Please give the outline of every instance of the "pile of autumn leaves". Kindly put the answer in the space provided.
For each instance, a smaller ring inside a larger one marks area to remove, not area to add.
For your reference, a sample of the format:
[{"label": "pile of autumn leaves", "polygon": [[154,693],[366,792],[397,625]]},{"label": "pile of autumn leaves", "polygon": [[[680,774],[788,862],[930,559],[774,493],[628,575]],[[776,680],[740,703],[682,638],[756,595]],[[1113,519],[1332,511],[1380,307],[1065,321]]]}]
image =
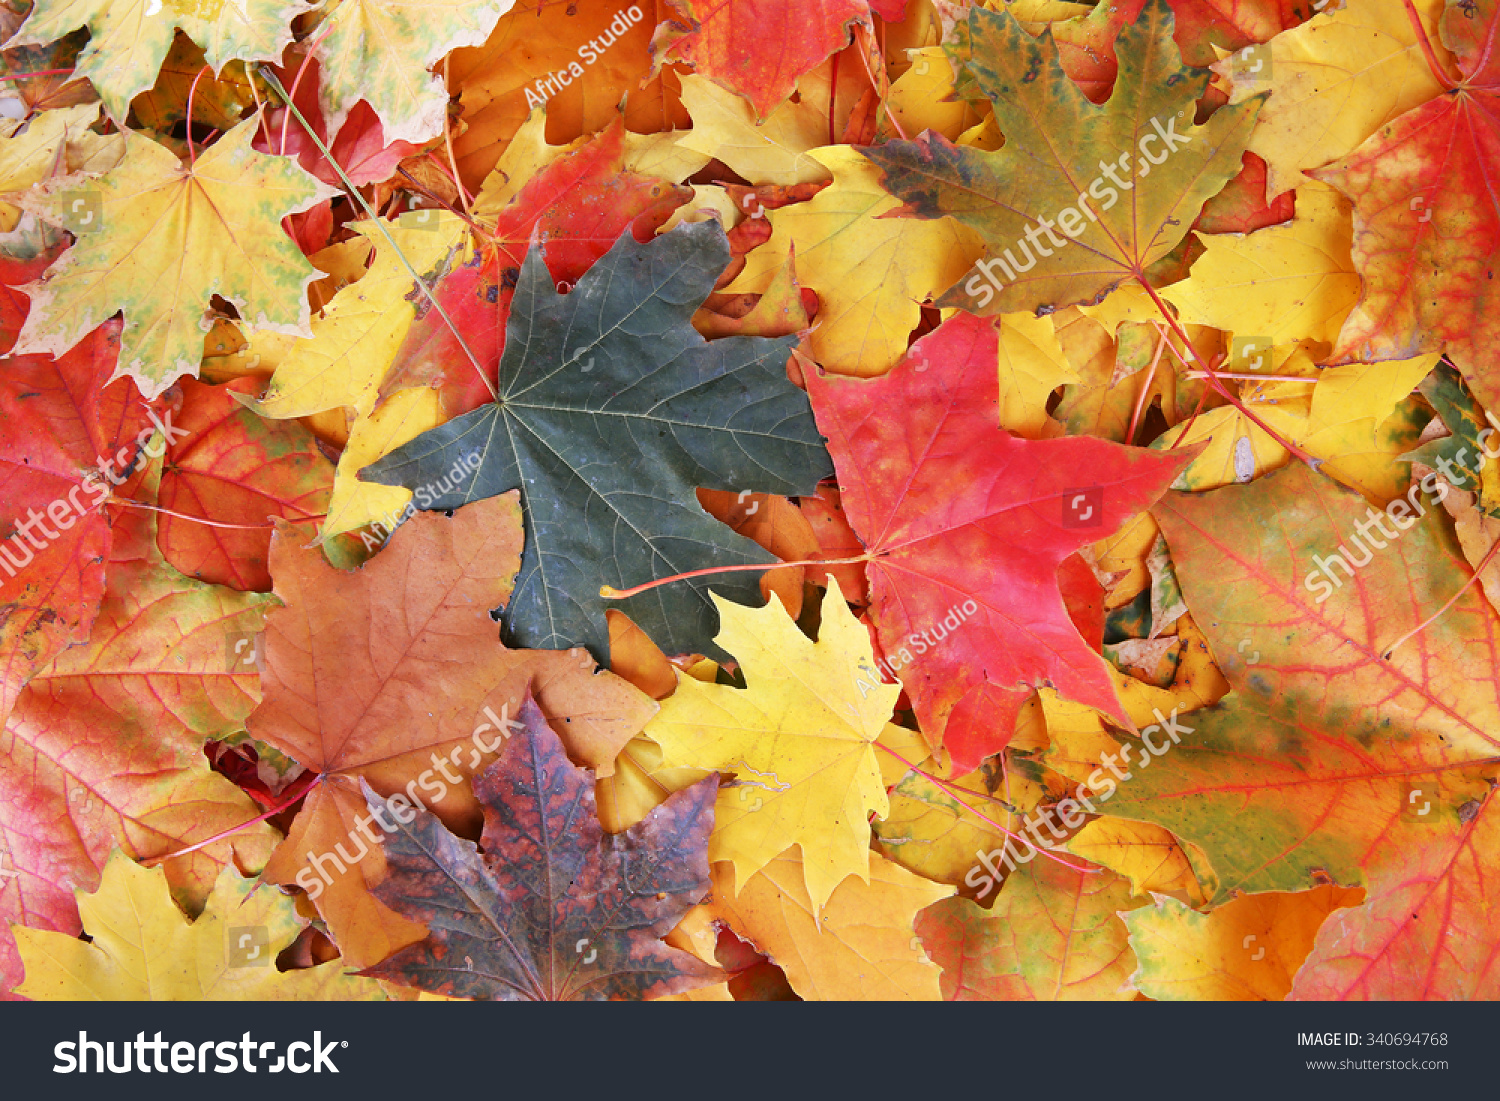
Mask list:
[{"label": "pile of autumn leaves", "polygon": [[[1497,590],[1464,586],[1495,540],[1500,470],[1483,450],[1484,409],[1497,407],[1487,266],[1500,214],[1473,201],[1485,172],[1494,0],[1302,5],[1277,0],[963,4],[862,0],[805,10],[664,0],[620,34],[606,2],[331,5],[313,15],[271,0],[114,34],[133,5],[38,3],[0,9],[7,73],[20,103],[0,157],[0,469],[12,525],[93,484],[110,500],[24,545],[30,563],[0,579],[0,900],[2,988],[33,998],[1274,998],[1495,997],[1496,928],[1482,886],[1496,872]],[[1305,582],[1371,515],[1434,470],[1444,495],[1321,600]],[[837,561],[695,576],[622,597],[601,594],[696,570]],[[1188,733],[1163,752],[1139,735],[1170,715]],[[974,293],[974,262],[1031,258]],[[1064,247],[1020,251],[1042,223],[1063,226]],[[1180,135],[1130,168],[1145,132]],[[1138,761],[1103,790],[1101,761]],[[546,83],[580,56],[582,77]]]}]

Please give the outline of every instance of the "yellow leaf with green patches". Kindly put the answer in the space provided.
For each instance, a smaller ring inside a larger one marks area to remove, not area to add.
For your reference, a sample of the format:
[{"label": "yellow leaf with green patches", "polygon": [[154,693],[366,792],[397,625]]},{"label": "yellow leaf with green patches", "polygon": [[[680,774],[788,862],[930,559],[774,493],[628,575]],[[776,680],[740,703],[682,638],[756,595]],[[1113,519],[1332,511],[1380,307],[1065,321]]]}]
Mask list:
[{"label": "yellow leaf with green patches", "polygon": [[127,130],[125,156],[118,166],[96,179],[33,188],[22,205],[76,233],[78,241],[39,281],[24,288],[32,303],[15,352],[59,354],[119,310],[125,315],[116,377],[131,376],[147,398],[156,397],[182,374],[196,376],[203,354],[204,317],[215,293],[234,304],[247,328],[311,336],[306,286],[320,276],[281,229],[280,220],[335,194],[291,160],[259,154],[249,146],[258,124],[252,119],[237,126],[187,165],[152,139]]},{"label": "yellow leaf with green patches", "polygon": [[414,269],[429,287],[439,266],[461,245],[469,230],[462,218],[438,211],[425,225],[408,225],[398,221],[380,228],[365,220],[350,227],[376,250],[367,274],[337,292],[320,317],[312,320],[313,338],[297,342],[280,361],[270,385],[255,411],[267,417],[282,418],[303,416],[339,406],[350,407],[362,418],[374,409],[378,388],[415,316],[415,309],[427,305],[411,274]]},{"label": "yellow leaf with green patches", "polygon": [[87,25],[91,42],[77,60],[74,71],[92,82],[113,118],[124,124],[132,97],[152,87],[171,47],[176,27],[203,48],[206,61],[217,72],[232,59],[277,61],[292,39],[291,21],[310,8],[293,0],[37,0],[29,18],[7,46],[45,45]]},{"label": "yellow leaf with green patches", "polygon": [[482,45],[501,17],[514,6],[514,0],[341,0],[331,11],[321,33],[328,34],[317,52],[321,65],[320,95],[329,133],[336,133],[357,101],[365,99],[381,119],[386,143],[399,140],[421,143],[443,132],[449,96],[440,78],[428,71],[434,64],[457,47]]}]

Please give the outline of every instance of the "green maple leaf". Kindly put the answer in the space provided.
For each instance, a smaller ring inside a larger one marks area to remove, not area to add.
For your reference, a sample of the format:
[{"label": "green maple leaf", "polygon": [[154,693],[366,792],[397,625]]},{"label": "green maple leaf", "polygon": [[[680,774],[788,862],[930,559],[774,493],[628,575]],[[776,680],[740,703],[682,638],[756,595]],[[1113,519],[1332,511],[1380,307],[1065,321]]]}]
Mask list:
[{"label": "green maple leaf", "polygon": [[[499,371],[499,399],[416,438],[361,472],[365,480],[418,490],[429,509],[448,509],[519,488],[523,495],[527,539],[521,569],[504,621],[508,639],[522,648],[563,648],[583,644],[602,658],[609,650],[604,608],[620,607],[668,653],[721,653],[712,643],[718,620],[708,587],[739,603],[760,604],[758,574],[749,571],[679,582],[608,605],[598,593],[602,583],[624,589],[648,580],[707,567],[774,562],[776,558],[708,516],[697,503],[696,488],[802,494],[833,471],[804,394],[787,379],[785,363],[796,338],[731,337],[706,343],[689,322],[730,259],[728,242],[716,221],[680,227],[643,245],[626,232],[567,296],[558,294],[537,247],[529,251],[518,279]],[[465,461],[476,469],[452,486]]]},{"label": "green maple leaf", "polygon": [[1110,100],[1096,107],[1064,73],[1050,30],[1035,39],[1008,13],[974,7],[958,47],[949,49],[955,66],[968,70],[960,89],[975,88],[993,103],[995,118],[1007,142],[998,152],[956,146],[930,130],[915,141],[897,141],[862,152],[884,171],[886,189],[907,203],[906,212],[924,218],[953,217],[983,234],[989,255],[937,304],[983,314],[1050,311],[1081,302],[1098,301],[1127,277],[1145,282],[1148,269],[1178,246],[1204,202],[1240,171],[1242,154],[1260,107],[1260,98],[1218,110],[1204,126],[1192,125],[1196,100],[1202,95],[1210,75],[1183,66],[1172,36],[1173,16],[1163,0],[1155,0],[1118,37],[1119,74]]}]

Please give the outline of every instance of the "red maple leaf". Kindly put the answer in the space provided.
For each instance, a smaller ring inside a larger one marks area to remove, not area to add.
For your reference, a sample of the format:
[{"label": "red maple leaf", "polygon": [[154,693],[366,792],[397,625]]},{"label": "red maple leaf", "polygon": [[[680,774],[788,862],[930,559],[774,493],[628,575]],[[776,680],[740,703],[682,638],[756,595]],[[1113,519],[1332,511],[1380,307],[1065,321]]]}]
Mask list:
[{"label": "red maple leaf", "polygon": [[1113,689],[1105,662],[1071,620],[1059,584],[1059,566],[1080,548],[1104,538],[1159,497],[1191,456],[1153,452],[1089,437],[1027,442],[998,427],[997,332],[991,322],[961,313],[912,346],[906,358],[884,377],[864,381],[807,374],[815,415],[837,469],[848,519],[874,558],[869,563],[870,613],[887,666],[906,686],[924,733],[951,753],[954,774],[964,774],[1008,743],[1017,712],[1036,687],[1048,685],[1134,729]]},{"label": "red maple leaf", "polygon": [[1495,257],[1500,251],[1500,201],[1493,182],[1500,165],[1500,50],[1495,49],[1500,13],[1496,0],[1478,0],[1472,5],[1449,5],[1439,24],[1443,42],[1458,60],[1459,80],[1447,75],[1420,25],[1417,29],[1433,70],[1447,91],[1386,125],[1345,158],[1310,174],[1343,190],[1354,201],[1354,261],[1364,283],[1363,295],[1344,325],[1331,363],[1410,358],[1425,351],[1446,350],[1488,408],[1500,403],[1500,377],[1492,366],[1500,339],[1500,291],[1496,290]]}]

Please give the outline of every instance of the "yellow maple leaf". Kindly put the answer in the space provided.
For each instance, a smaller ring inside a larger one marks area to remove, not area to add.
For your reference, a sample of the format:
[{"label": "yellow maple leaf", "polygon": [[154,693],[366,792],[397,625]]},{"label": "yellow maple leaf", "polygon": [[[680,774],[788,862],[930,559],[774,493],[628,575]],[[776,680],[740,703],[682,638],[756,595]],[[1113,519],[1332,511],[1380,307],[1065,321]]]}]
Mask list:
[{"label": "yellow maple leaf", "polygon": [[954,96],[955,72],[942,46],[932,45],[909,50],[910,68],[892,83],[888,100],[889,111],[908,136],[931,129],[956,142],[963,133],[979,125],[989,114],[979,105]]},{"label": "yellow maple leaf", "polygon": [[[1403,3],[1347,3],[1276,36],[1262,49],[1236,52],[1213,67],[1232,81],[1231,105],[1272,90],[1259,116],[1247,147],[1267,160],[1271,196],[1305,184],[1304,171],[1342,158],[1388,122],[1444,92],[1427,64]],[[1445,9],[1444,0],[1414,0],[1428,38],[1438,41],[1437,24]],[[1269,64],[1271,78],[1265,79],[1265,65]]]},{"label": "yellow maple leaf", "polygon": [[[1245,405],[1276,430],[1321,462],[1323,472],[1382,505],[1405,491],[1407,482],[1396,461],[1418,442],[1421,426],[1415,415],[1402,415],[1401,403],[1436,364],[1439,357],[1434,353],[1405,360],[1317,369],[1303,347],[1266,349],[1267,364],[1286,376],[1308,375],[1307,382],[1284,381],[1255,384],[1240,395]],[[1152,446],[1209,441],[1207,447],[1186,467],[1173,487],[1198,491],[1245,481],[1287,463],[1290,453],[1236,408],[1225,405],[1202,414],[1190,428],[1185,424],[1166,433]]]},{"label": "yellow maple leaf", "polygon": [[920,321],[921,303],[958,281],[984,250],[978,235],[951,219],[882,218],[902,203],[881,186],[881,172],[851,146],[832,146],[807,153],[833,173],[834,182],[809,201],[771,211],[772,238],[746,256],[746,268],[726,290],[730,293],[763,293],[795,249],[798,277],[820,297],[817,325],[809,339],[815,359],[833,371],[867,377],[884,373],[905,354],[911,333]]},{"label": "yellow maple leaf", "polygon": [[423,224],[392,223],[383,231],[367,220],[351,225],[376,252],[367,274],[334,295],[321,318],[312,319],[312,339],[298,341],[280,361],[263,400],[255,407],[258,414],[279,419],[303,416],[340,406],[351,407],[359,417],[368,416],[374,408],[378,388],[416,315],[416,306],[427,304],[417,291],[410,270],[418,272],[431,287],[435,269],[467,236],[467,226],[460,217],[436,210]]},{"label": "yellow maple leaf", "polygon": [[361,481],[358,472],[389,452],[445,421],[440,394],[429,388],[398,391],[371,414],[359,419],[352,428],[335,473],[334,489],[320,533],[320,540],[376,523],[392,530],[414,496],[411,490]]},{"label": "yellow maple leaf", "polygon": [[23,198],[23,207],[76,233],[78,241],[39,281],[24,288],[32,304],[14,353],[61,354],[117,311],[125,312],[120,354],[114,377],[131,376],[147,398],[155,398],[181,374],[196,375],[203,355],[204,315],[215,293],[234,304],[246,327],[310,337],[307,286],[321,276],[279,226],[280,220],[337,193],[301,169],[294,160],[260,154],[249,145],[258,125],[254,119],[239,124],[187,165],[152,139],[125,130],[126,152],[119,165],[96,179],[39,187]]},{"label": "yellow maple leaf", "polygon": [[708,859],[733,862],[738,882],[744,882],[791,845],[801,845],[809,895],[819,910],[842,880],[851,875],[869,879],[870,812],[884,818],[890,809],[874,745],[892,712],[901,687],[882,683],[875,669],[869,633],[849,611],[834,580],[824,597],[819,641],[815,643],[802,634],[774,595],[765,609],[749,609],[715,597],[723,625],[715,641],[740,661],[749,689],[700,682],[678,673],[678,688],[642,733],[662,747],[664,767],[716,770],[735,774],[738,782],[721,790],[717,803]]},{"label": "yellow maple leaf", "polygon": [[1187,279],[1163,290],[1161,295],[1179,309],[1182,321],[1208,325],[1231,332],[1260,350],[1308,339],[1332,344],[1359,295],[1361,279],[1354,269],[1351,252],[1353,230],[1349,202],[1334,189],[1308,181],[1297,193],[1295,218],[1290,224],[1267,227],[1246,235],[1195,235],[1207,248]]},{"label": "yellow maple leaf", "polygon": [[[88,128],[98,117],[97,104],[83,104],[44,112],[29,120],[4,120],[0,125],[0,194],[23,191],[52,175],[79,172],[94,175],[114,167],[125,150],[121,135],[99,136]],[[19,218],[20,210],[8,203],[0,203],[0,232],[11,232]]]},{"label": "yellow maple leaf", "polygon": [[1088,822],[1064,845],[1067,851],[1115,872],[1128,880],[1133,894],[1143,895],[1149,892],[1180,894],[1197,906],[1206,903],[1205,894],[1181,845],[1169,830],[1154,824],[1113,817],[1102,817]]},{"label": "yellow maple leaf", "polygon": [[923,951],[913,928],[918,912],[953,893],[952,888],[928,881],[879,856],[872,854],[868,880],[845,879],[823,906],[814,907],[804,884],[803,863],[794,849],[784,852],[736,890],[735,876],[727,864],[713,865],[713,912],[782,967],[793,990],[806,1000],[938,1000],[940,972]]},{"label": "yellow maple leaf", "polygon": [[27,974],[17,993],[38,1000],[139,1001],[304,1000],[385,1000],[378,982],[348,974],[341,959],[307,969],[280,972],[274,957],[296,937],[306,922],[298,917],[293,900],[226,867],[221,871],[202,915],[192,922],[174,904],[163,870],[140,867],[117,849],[112,852],[95,893],[76,892],[82,923],[92,943],[54,932],[16,926],[14,932]]},{"label": "yellow maple leaf", "polygon": [[162,0],[38,0],[18,34],[7,45],[45,45],[84,25],[90,29],[90,42],[75,62],[76,75],[89,78],[116,122],[125,123],[133,97],[152,87],[173,43],[177,27],[203,48],[205,61],[217,72],[231,60],[277,60],[292,39],[291,22],[308,10],[295,0],[170,0],[164,5]]},{"label": "yellow maple leaf", "polygon": [[999,421],[1001,426],[1027,439],[1041,439],[1061,434],[1061,429],[1048,413],[1047,404],[1052,392],[1064,384],[1078,383],[1082,380],[1069,363],[1050,319],[1022,313],[1004,315],[999,334]]},{"label": "yellow maple leaf", "polygon": [[[748,101],[704,77],[694,74],[682,77],[682,99],[694,121],[694,128],[678,140],[679,147],[709,158],[718,158],[750,183],[787,185],[827,180],[830,172],[809,152],[828,142],[827,112],[816,104],[827,104],[826,80],[820,97],[808,88],[799,101],[788,100],[778,106],[760,123]],[[811,73],[802,83],[810,84]]]},{"label": "yellow maple leaf", "polygon": [[511,9],[515,0],[343,0],[330,6],[319,56],[322,67],[320,94],[329,133],[337,133],[355,103],[364,98],[380,117],[386,141],[423,142],[443,132],[449,96],[441,80],[427,70],[442,57],[458,47],[482,45],[503,15]]}]

